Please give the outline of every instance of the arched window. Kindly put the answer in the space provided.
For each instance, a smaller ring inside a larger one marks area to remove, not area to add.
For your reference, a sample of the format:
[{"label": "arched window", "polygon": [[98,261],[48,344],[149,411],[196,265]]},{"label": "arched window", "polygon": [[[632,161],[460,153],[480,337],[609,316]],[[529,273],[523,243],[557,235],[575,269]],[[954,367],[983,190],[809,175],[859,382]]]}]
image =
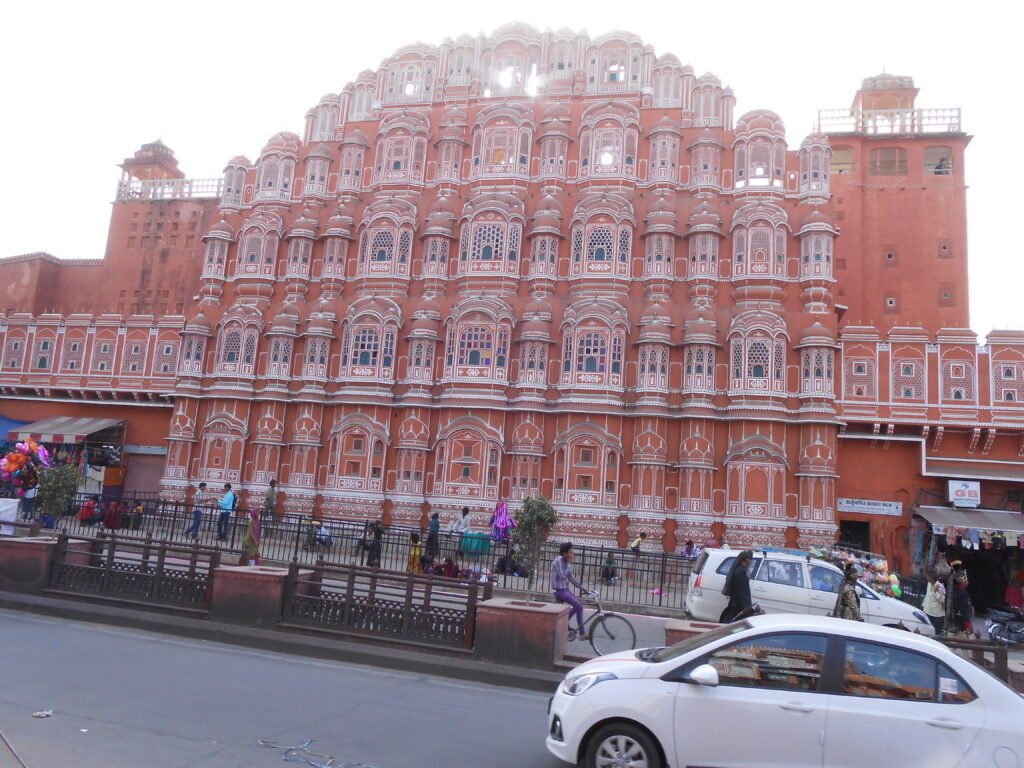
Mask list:
[{"label": "arched window", "polygon": [[605,335],[601,333],[586,333],[581,335],[577,343],[576,360],[576,369],[578,373],[605,373],[607,369],[607,343]]},{"label": "arched window", "polygon": [[632,241],[632,231],[629,225],[617,225],[600,221],[590,224],[576,226],[573,231],[573,247],[571,271],[572,276],[595,275],[626,277],[629,273],[629,263]]},{"label": "arched window", "polygon": [[760,330],[744,337],[734,337],[731,342],[731,380],[730,389],[755,393],[776,394],[785,392],[786,342],[782,339],[769,337]]},{"label": "arched window", "polygon": [[473,175],[528,175],[532,140],[532,131],[527,126],[520,126],[508,119],[500,119],[475,130],[473,141]]},{"label": "arched window", "polygon": [[267,155],[259,161],[258,186],[258,198],[263,199],[277,199],[288,200],[291,196],[291,186],[294,175],[295,165],[294,159],[275,155]]},{"label": "arched window", "polygon": [[377,367],[378,357],[380,349],[380,338],[378,332],[373,329],[363,329],[354,334],[352,346],[352,360],[355,365]]},{"label": "arched window", "polygon": [[221,207],[228,206],[234,207],[241,206],[246,170],[240,167],[228,167],[225,173],[224,180],[224,185],[221,203]]},{"label": "arched window", "polygon": [[483,366],[490,367],[492,363],[494,342],[492,332],[489,328],[481,326],[471,326],[464,329],[459,336],[458,366]]},{"label": "arched window", "polygon": [[345,146],[341,152],[341,162],[338,180],[338,189],[358,189],[361,185],[361,175],[364,163],[365,149],[360,146]]},{"label": "arched window", "polygon": [[222,364],[232,364],[237,363],[240,354],[241,346],[241,332],[237,330],[232,330],[225,334],[223,341],[221,360]]}]

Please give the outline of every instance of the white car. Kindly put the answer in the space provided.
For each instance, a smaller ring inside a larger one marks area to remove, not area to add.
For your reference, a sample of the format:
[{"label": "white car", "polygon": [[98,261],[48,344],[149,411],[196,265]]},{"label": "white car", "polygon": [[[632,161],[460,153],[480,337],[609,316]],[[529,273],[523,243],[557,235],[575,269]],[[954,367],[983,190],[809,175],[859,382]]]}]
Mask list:
[{"label": "white car", "polygon": [[[832,615],[839,589],[844,577],[842,571],[826,561],[785,551],[766,549],[753,551],[753,560],[749,570],[752,602],[756,603],[767,613],[803,613],[815,615]],[[729,599],[722,594],[726,576],[733,566],[739,550],[705,549],[692,570],[685,604],[688,612],[696,619],[717,622]],[[893,627],[903,625],[906,629],[928,635],[934,635],[933,625],[922,611],[907,603],[879,593],[862,584],[858,584],[861,613],[865,622]]]},{"label": "white car", "polygon": [[1024,697],[986,671],[932,639],[902,631],[830,617],[780,614],[757,616],[700,634],[667,648],[625,652],[592,659],[569,672],[549,704],[546,746],[558,758],[581,768],[688,768],[694,766],[737,767],[920,768],[1024,767]]}]

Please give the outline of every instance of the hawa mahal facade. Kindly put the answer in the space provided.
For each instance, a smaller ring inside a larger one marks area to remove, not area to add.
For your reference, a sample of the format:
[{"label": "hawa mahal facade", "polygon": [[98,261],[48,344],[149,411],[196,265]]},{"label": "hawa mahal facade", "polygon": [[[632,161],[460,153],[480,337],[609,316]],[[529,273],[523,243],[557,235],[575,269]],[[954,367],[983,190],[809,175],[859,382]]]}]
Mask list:
[{"label": "hawa mahal facade", "polygon": [[[834,541],[852,524],[873,550],[904,558],[916,508],[956,478],[979,479],[987,506],[1013,501],[1024,442],[1024,333],[992,332],[981,346],[968,325],[964,134],[958,109],[919,109],[912,79],[887,74],[865,79],[850,108],[821,111],[817,133],[789,139],[778,115],[762,108],[737,115],[731,89],[624,32],[594,38],[514,24],[486,36],[407,46],[308,110],[302,133],[274,134],[255,159],[232,157],[219,180],[188,180],[162,142],[147,144],[123,163],[104,260],[67,261],[36,253],[0,260],[0,408],[7,417],[100,416],[126,422],[127,484],[184,500],[196,482],[231,483],[256,500],[275,478],[289,511],[418,524],[435,510],[447,519],[465,505],[482,512],[541,493],[561,512],[560,533],[582,541],[621,541],[643,528],[668,548],[716,536],[732,544],[807,545]],[[860,501],[899,504],[878,516]]]}]

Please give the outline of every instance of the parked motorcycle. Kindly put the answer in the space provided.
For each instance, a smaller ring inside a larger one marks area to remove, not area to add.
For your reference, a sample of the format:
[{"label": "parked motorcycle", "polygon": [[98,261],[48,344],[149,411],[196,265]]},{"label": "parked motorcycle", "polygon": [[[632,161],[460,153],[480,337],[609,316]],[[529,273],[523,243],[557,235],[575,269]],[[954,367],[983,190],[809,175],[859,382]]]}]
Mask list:
[{"label": "parked motorcycle", "polygon": [[1005,646],[1024,644],[1024,610],[1014,607],[1009,609],[993,609],[989,611],[987,625],[989,637],[995,643]]}]

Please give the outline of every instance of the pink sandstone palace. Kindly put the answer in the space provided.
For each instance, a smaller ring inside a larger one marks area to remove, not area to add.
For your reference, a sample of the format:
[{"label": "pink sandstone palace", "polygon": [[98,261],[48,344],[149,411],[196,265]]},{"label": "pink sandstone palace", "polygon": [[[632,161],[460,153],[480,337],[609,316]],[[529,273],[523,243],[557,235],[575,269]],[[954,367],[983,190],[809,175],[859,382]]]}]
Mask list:
[{"label": "pink sandstone palace", "polygon": [[436,510],[446,521],[464,505],[481,512],[537,494],[550,498],[560,513],[559,533],[581,542],[621,542],[643,528],[670,550],[688,539],[804,547],[849,538],[909,569],[914,531],[930,527],[921,510],[950,514],[949,480],[959,481],[983,508],[1020,510],[1024,417],[1024,333],[992,331],[982,345],[969,327],[964,163],[967,144],[958,109],[918,108],[912,78],[885,74],[864,80],[850,108],[820,111],[818,132],[789,140],[779,115],[761,108],[736,115],[732,90],[626,32],[591,38],[513,24],[488,35],[407,46],[308,110],[302,133],[278,132],[255,156],[230,158],[221,179],[188,179],[163,143],[146,144],[123,164],[103,260],[59,260],[43,252],[0,259],[0,414],[53,441],[85,441],[91,431],[121,426],[126,487],[184,500],[198,481],[234,484],[255,499],[277,478],[286,511],[417,524]]}]

